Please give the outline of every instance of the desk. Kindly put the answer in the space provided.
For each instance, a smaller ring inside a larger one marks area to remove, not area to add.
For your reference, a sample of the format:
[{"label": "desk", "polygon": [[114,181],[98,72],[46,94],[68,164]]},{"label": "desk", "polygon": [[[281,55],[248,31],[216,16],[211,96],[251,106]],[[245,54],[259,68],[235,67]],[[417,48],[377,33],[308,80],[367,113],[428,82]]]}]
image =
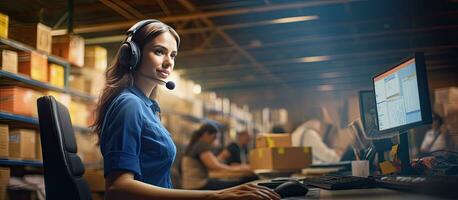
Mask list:
[{"label": "desk", "polygon": [[283,198],[283,200],[306,200],[308,199],[313,200],[322,199],[331,200],[335,199],[342,200],[360,200],[364,199],[385,200],[408,200],[412,199],[419,200],[427,200],[444,199],[440,198],[426,195],[411,193],[396,191],[396,190],[376,188],[372,189],[364,189],[342,190],[326,190],[314,188],[311,188],[305,197],[293,197]]},{"label": "desk", "polygon": [[254,173],[249,171],[236,172],[228,171],[209,171],[209,177],[211,178],[228,179],[239,179],[247,177],[251,177],[254,176]]}]

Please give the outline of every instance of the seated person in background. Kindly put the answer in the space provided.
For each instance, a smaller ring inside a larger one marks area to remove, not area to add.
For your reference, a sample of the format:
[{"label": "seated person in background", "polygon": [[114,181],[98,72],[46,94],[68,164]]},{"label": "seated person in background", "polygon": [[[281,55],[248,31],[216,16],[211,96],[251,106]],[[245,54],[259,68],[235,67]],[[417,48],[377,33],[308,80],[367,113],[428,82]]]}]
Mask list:
[{"label": "seated person in background", "polygon": [[282,125],[274,125],[272,128],[271,133],[275,133],[279,134],[283,133],[287,133],[285,129]]},{"label": "seated person in background", "polygon": [[208,177],[210,170],[243,171],[251,171],[248,165],[229,166],[219,161],[212,151],[212,146],[216,139],[219,131],[213,124],[205,124],[192,134],[189,144],[185,150],[181,165],[183,178],[182,183],[184,189],[218,190],[238,185],[243,183],[243,181],[237,180],[227,180],[213,179]]},{"label": "seated person in background", "polygon": [[432,127],[431,129],[427,131],[420,148],[420,152],[423,154],[427,154],[438,150],[444,150],[451,149],[452,145],[450,137],[443,122],[442,118],[438,115],[434,113],[433,116]]},{"label": "seated person in background", "polygon": [[308,121],[304,123],[294,130],[291,136],[292,138],[292,142],[293,146],[308,146],[312,147],[313,157],[313,163],[332,162],[336,162],[340,160],[340,155],[334,150],[328,147],[323,141],[323,135],[321,131],[320,132],[321,126],[321,122],[317,120],[313,119]]},{"label": "seated person in background", "polygon": [[237,132],[236,137],[236,141],[231,143],[218,155],[218,159],[230,165],[235,165],[246,164],[248,163],[247,159],[248,153],[248,146],[247,146],[251,139],[250,135],[249,135],[248,131],[244,130],[245,131]]}]

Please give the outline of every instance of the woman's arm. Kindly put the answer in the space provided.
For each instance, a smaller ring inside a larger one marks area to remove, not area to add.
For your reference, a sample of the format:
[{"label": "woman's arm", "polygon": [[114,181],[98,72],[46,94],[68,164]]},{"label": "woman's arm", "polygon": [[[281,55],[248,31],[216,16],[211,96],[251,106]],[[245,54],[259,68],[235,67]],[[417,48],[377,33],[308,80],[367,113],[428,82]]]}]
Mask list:
[{"label": "woman's arm", "polygon": [[230,150],[229,152],[226,148],[218,154],[217,159],[222,162],[226,161],[231,155]]},{"label": "woman's arm", "polygon": [[105,199],[116,200],[132,199],[145,200],[195,200],[208,200],[213,199],[217,200],[244,199],[256,200],[267,199],[279,200],[280,198],[278,194],[267,188],[255,185],[244,185],[231,188],[225,190],[213,191],[201,191],[169,189],[158,187],[141,182],[134,179],[134,175],[132,173],[119,171],[120,172],[113,172],[108,175],[106,179],[106,188]]},{"label": "woman's arm", "polygon": [[218,170],[237,171],[250,171],[250,169],[248,165],[244,165],[230,166],[220,162],[214,155],[211,151],[204,151],[199,155],[200,159],[207,168],[211,170]]}]

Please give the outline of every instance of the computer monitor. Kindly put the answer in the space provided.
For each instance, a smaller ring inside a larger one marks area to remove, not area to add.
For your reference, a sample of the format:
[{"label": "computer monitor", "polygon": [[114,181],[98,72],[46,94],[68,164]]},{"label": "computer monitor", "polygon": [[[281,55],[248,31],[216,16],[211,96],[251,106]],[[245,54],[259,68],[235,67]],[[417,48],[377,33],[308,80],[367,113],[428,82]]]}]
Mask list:
[{"label": "computer monitor", "polygon": [[399,157],[401,161],[401,173],[406,174],[412,174],[412,169],[410,165],[410,161],[407,132],[410,129],[422,125],[431,123],[432,119],[427,76],[425,61],[423,53],[415,53],[415,55],[379,74],[373,77],[373,84],[375,96],[378,130],[378,135],[397,133],[399,136]]},{"label": "computer monitor", "polygon": [[378,135],[378,129],[377,116],[374,91],[370,90],[362,90],[364,91],[359,91],[359,96],[360,116],[361,124],[362,124],[364,131],[364,136],[368,138],[369,139],[373,139],[377,137]]},{"label": "computer monitor", "polygon": [[373,77],[373,82],[376,104],[378,130],[381,134],[395,132],[402,132],[417,126],[431,123],[432,119],[431,106],[430,107],[429,93],[424,56],[422,53],[417,53],[412,57],[393,67]]}]

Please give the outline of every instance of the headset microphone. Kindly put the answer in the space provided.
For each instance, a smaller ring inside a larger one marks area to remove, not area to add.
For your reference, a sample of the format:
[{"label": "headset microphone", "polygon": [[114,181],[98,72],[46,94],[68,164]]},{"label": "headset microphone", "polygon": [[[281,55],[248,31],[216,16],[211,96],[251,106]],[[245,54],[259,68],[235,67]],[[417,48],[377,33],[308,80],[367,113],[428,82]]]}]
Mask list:
[{"label": "headset microphone", "polygon": [[173,90],[175,87],[175,83],[172,81],[167,81],[167,82],[151,76],[141,73],[139,73],[140,75],[153,80],[159,81],[165,84],[165,87],[170,90]]}]

